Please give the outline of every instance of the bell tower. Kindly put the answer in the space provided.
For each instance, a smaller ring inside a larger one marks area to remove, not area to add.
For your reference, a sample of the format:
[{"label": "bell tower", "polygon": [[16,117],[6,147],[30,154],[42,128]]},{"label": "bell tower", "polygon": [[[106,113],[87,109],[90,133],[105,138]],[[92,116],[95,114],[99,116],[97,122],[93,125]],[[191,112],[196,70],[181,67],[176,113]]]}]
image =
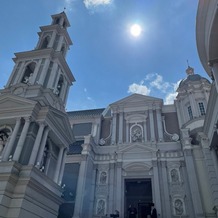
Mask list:
[{"label": "bell tower", "polygon": [[74,139],[68,117],[65,110],[65,106],[69,89],[75,79],[65,59],[70,46],[72,42],[68,34],[67,29],[70,25],[65,12],[57,14],[52,15],[52,21],[50,25],[40,27],[39,38],[38,42],[34,50],[15,53],[15,58],[13,58],[15,65],[10,77],[4,89],[0,91],[0,179],[1,183],[0,190],[0,205],[1,217],[5,218],[10,217],[18,218],[41,217],[57,218],[59,206],[63,203],[61,186],[65,163],[65,158],[70,144],[74,142]]},{"label": "bell tower", "polygon": [[30,51],[15,53],[15,58],[13,58],[15,65],[12,73],[5,88],[4,93],[11,92],[16,95],[31,99],[38,100],[41,105],[49,105],[63,111],[66,103],[69,88],[75,80],[70,69],[67,64],[65,58],[72,42],[67,31],[67,29],[70,25],[66,15],[63,11],[62,13],[53,15],[51,25],[44,26],[40,26],[39,39],[35,49]]}]

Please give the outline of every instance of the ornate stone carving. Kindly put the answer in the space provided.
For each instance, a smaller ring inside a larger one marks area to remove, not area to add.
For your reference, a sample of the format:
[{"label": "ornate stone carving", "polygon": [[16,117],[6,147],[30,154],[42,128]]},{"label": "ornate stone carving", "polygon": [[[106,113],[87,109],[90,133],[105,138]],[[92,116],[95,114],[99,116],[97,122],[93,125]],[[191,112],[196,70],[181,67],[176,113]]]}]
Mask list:
[{"label": "ornate stone carving", "polygon": [[174,202],[174,209],[175,215],[180,216],[184,214],[184,204],[182,200],[180,199],[175,199]]},{"label": "ornate stone carving", "polygon": [[99,199],[97,205],[96,210],[96,214],[100,216],[101,216],[105,215],[106,205],[106,204],[105,200],[101,199]]},{"label": "ornate stone carving", "polygon": [[107,180],[107,173],[104,171],[100,173],[99,183],[102,184],[106,184]]},{"label": "ornate stone carving", "polygon": [[142,142],[142,128],[138,125],[134,125],[131,129],[131,141],[134,142]]},{"label": "ornate stone carving", "polygon": [[171,181],[177,183],[175,182],[179,182],[179,175],[177,169],[172,169],[170,172],[171,177]]}]

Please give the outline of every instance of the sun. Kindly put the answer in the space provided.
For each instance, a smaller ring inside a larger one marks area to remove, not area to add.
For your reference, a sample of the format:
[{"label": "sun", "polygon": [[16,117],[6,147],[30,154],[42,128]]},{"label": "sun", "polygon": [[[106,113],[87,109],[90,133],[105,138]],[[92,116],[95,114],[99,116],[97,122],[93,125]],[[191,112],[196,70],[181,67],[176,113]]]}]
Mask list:
[{"label": "sun", "polygon": [[140,25],[138,24],[133,24],[130,29],[130,33],[135,37],[141,36],[140,35],[142,31],[142,29]]}]

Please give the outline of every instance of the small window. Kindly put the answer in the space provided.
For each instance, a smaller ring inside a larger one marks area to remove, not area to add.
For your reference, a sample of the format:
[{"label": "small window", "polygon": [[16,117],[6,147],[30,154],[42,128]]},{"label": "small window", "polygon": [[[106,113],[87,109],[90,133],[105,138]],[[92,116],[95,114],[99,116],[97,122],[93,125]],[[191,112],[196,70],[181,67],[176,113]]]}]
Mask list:
[{"label": "small window", "polygon": [[48,36],[46,36],[43,41],[42,46],[41,44],[41,49],[43,49],[47,48],[50,40],[50,37]]},{"label": "small window", "polygon": [[193,119],[193,115],[191,107],[192,106],[188,106],[188,112],[190,120]]},{"label": "small window", "polygon": [[199,102],[198,105],[199,105],[200,115],[203,115],[201,116],[205,115],[205,110],[203,102]]}]

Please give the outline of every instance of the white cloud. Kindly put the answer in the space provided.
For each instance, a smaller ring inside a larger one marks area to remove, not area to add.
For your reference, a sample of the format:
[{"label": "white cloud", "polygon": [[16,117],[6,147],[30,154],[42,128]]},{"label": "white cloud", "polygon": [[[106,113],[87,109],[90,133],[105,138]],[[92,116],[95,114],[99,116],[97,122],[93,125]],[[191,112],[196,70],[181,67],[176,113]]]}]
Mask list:
[{"label": "white cloud", "polygon": [[167,90],[170,86],[169,82],[165,82],[163,81],[163,77],[161,75],[157,74],[155,74],[155,78],[156,77],[150,84],[151,86],[156,88],[162,91],[162,92],[166,92]]},{"label": "white cloud", "polygon": [[173,93],[169,93],[166,97],[165,100],[165,104],[173,104],[176,97],[178,93],[176,92],[171,92]]},{"label": "white cloud", "polygon": [[146,86],[142,84],[144,83],[142,82],[139,84],[134,83],[130,85],[129,84],[128,93],[135,93],[145,95],[149,95],[151,90]]},{"label": "white cloud", "polygon": [[85,0],[83,1],[87,9],[88,7],[88,9],[99,6],[108,5],[112,3],[112,0]]},{"label": "white cloud", "polygon": [[173,104],[175,99],[176,99],[176,97],[178,93],[176,91],[181,81],[180,79],[179,81],[176,82],[178,83],[174,83],[172,84],[173,88],[173,91],[167,94],[167,96],[165,98],[165,104]]},{"label": "white cloud", "polygon": [[67,11],[72,11],[73,7],[73,2],[74,4],[75,0],[64,0],[64,5]]},{"label": "white cloud", "polygon": [[84,92],[87,92],[87,88],[84,88]]}]

